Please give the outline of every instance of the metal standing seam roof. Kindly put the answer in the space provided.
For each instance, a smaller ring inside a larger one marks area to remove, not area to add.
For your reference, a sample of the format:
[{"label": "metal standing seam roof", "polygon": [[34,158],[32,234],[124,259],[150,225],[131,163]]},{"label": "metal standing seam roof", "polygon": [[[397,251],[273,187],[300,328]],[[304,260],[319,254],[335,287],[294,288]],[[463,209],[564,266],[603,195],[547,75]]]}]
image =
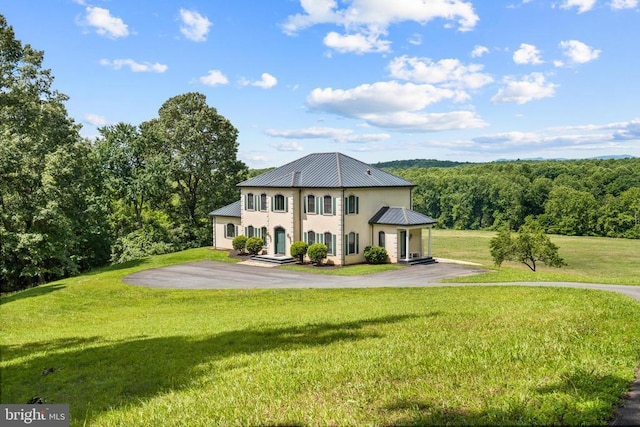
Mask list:
[{"label": "metal standing seam roof", "polygon": [[413,183],[340,153],[314,153],[306,156],[238,184],[238,187],[268,187],[321,188],[356,188],[379,187],[415,187]]},{"label": "metal standing seam roof", "polygon": [[407,226],[435,224],[438,221],[423,214],[404,207],[382,207],[369,221],[370,224],[401,225]]},{"label": "metal standing seam roof", "polygon": [[241,201],[239,200],[226,206],[220,208],[209,213],[209,216],[218,216],[237,217],[241,217]]}]

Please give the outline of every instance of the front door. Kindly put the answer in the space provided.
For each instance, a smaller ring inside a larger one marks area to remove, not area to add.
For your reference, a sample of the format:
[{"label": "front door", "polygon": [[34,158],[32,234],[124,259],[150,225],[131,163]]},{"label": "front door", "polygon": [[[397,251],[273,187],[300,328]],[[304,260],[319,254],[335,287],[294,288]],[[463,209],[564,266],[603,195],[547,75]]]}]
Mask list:
[{"label": "front door", "polygon": [[406,259],[407,257],[407,234],[406,230],[401,230],[400,233],[399,243],[400,249],[400,259]]},{"label": "front door", "polygon": [[286,240],[286,234],[284,229],[280,227],[276,228],[274,233],[275,239],[275,254],[283,254],[283,256],[286,252],[286,243],[285,238]]}]

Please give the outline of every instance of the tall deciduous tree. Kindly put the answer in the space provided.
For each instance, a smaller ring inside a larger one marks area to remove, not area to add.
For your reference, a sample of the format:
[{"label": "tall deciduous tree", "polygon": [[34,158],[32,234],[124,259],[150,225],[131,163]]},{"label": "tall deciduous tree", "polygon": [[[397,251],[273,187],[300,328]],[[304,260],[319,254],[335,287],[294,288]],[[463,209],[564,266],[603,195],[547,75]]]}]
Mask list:
[{"label": "tall deciduous tree", "polygon": [[108,243],[104,228],[104,216],[97,198],[99,183],[94,174],[95,166],[88,144],[79,138],[78,127],[68,115],[63,104],[67,97],[52,88],[53,78],[50,71],[42,68],[43,52],[35,50],[15,39],[14,31],[0,14],[0,289],[13,290],[69,274],[99,263],[108,257]]},{"label": "tall deciduous tree", "polygon": [[159,117],[152,122],[164,143],[169,158],[170,176],[175,185],[175,190],[179,200],[178,219],[183,226],[188,237],[195,244],[200,245],[208,243],[208,212],[215,208],[229,203],[239,196],[235,185],[246,176],[246,166],[237,159],[238,144],[237,139],[238,133],[236,128],[214,108],[207,105],[205,95],[198,93],[187,93],[168,99],[159,110]]}]

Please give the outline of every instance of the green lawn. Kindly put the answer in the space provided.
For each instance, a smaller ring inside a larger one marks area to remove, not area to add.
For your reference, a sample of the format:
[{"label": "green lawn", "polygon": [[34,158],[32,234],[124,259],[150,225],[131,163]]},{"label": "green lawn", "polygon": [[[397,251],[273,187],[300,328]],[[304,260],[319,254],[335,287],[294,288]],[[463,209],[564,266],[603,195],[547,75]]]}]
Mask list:
[{"label": "green lawn", "polygon": [[146,268],[201,259],[228,260],[225,253],[201,249],[157,257],[57,282],[1,298],[1,402],[22,403],[37,395],[50,403],[70,403],[73,425],[126,426],[294,425],[521,424],[605,425],[634,375],[640,353],[640,303],[613,293],[571,289],[500,287],[466,288],[234,290],[166,290],[127,286],[120,281],[126,274]]},{"label": "green lawn", "polygon": [[539,265],[536,272],[531,272],[525,265],[512,262],[505,262],[501,268],[495,268],[490,254],[489,241],[496,236],[496,232],[478,231],[433,230],[432,235],[433,242],[432,247],[434,257],[449,258],[479,263],[496,271],[482,275],[449,280],[449,281],[476,282],[539,281],[565,281],[633,285],[640,285],[640,240],[593,237],[550,236],[552,242],[559,246],[559,253],[569,265],[559,268],[547,267],[543,264]]}]

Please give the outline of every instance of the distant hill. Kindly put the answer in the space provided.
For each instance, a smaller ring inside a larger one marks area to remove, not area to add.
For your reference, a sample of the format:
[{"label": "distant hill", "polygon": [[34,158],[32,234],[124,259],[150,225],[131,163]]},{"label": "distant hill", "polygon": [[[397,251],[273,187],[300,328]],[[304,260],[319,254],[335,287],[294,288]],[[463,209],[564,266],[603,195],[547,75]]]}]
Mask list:
[{"label": "distant hill", "polygon": [[375,163],[371,165],[378,168],[391,168],[404,169],[416,167],[419,168],[424,168],[439,167],[443,168],[464,165],[475,164],[470,162],[460,162],[443,160],[429,159],[414,159],[410,160],[399,160]]}]

